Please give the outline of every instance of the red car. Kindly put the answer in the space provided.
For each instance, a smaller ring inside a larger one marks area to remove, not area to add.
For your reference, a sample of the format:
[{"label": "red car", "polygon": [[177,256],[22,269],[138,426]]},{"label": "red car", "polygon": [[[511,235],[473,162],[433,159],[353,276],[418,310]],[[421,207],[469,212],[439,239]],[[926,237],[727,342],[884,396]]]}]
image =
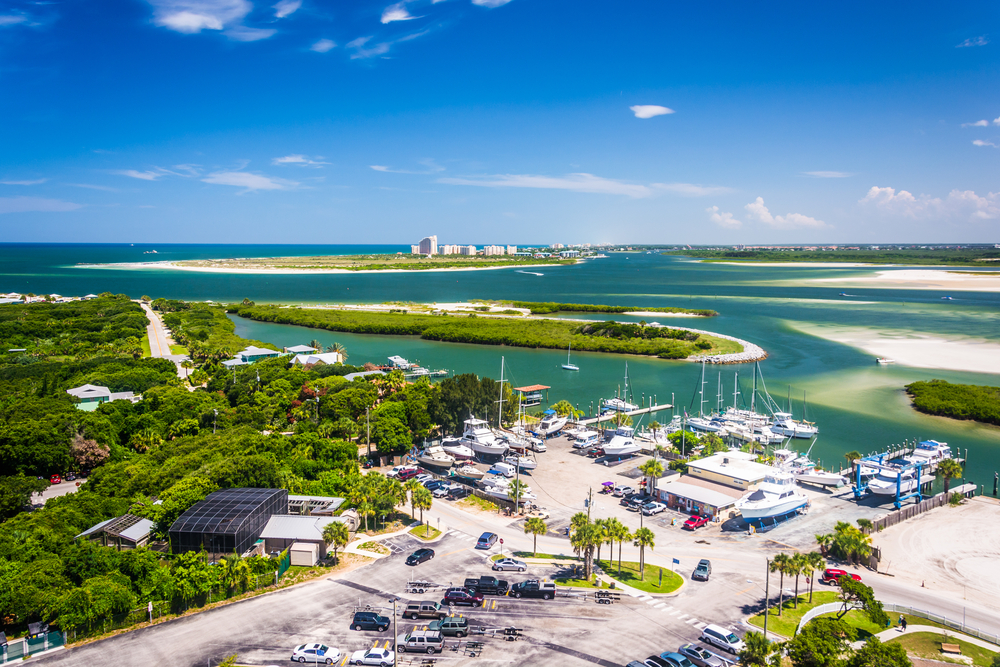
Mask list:
[{"label": "red car", "polygon": [[482,604],[484,599],[482,594],[477,591],[461,587],[456,587],[448,589],[442,602],[443,605],[461,605],[478,606]]},{"label": "red car", "polygon": [[53,474],[50,478],[50,483],[54,485],[57,484],[61,484],[62,482],[61,476],[58,474]]},{"label": "red car", "polygon": [[397,474],[396,479],[401,482],[405,482],[421,473],[416,469],[404,469]]},{"label": "red car", "polygon": [[710,521],[709,517],[694,515],[686,520],[682,527],[688,530],[694,530],[705,525]]},{"label": "red car", "polygon": [[837,584],[840,577],[849,576],[856,581],[860,581],[862,580],[860,576],[855,574],[851,574],[841,569],[836,569],[830,568],[825,570],[821,578],[821,581],[826,584]]}]

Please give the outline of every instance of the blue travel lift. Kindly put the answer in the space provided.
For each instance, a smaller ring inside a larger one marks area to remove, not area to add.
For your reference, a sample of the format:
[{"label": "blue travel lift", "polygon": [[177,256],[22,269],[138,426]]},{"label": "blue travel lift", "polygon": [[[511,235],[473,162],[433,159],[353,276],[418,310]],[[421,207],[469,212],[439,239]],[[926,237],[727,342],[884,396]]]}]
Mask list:
[{"label": "blue travel lift", "polygon": [[[925,498],[921,490],[923,486],[922,476],[924,463],[909,463],[899,466],[890,466],[885,463],[887,457],[899,456],[899,450],[877,454],[861,458],[855,468],[854,496],[859,501],[868,491],[868,482],[862,479],[861,470],[863,466],[880,469],[887,469],[898,472],[896,479],[896,491],[893,503],[896,509],[900,509],[903,501],[915,496],[918,502]],[[915,468],[917,472],[915,491],[904,494],[901,490],[901,481],[904,473]]]}]

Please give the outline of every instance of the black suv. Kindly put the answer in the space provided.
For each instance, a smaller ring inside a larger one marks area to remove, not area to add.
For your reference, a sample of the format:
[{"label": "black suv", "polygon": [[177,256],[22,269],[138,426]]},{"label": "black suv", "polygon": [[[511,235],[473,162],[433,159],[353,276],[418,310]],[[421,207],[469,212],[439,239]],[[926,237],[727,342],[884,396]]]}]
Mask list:
[{"label": "black suv", "polygon": [[452,487],[449,491],[447,497],[450,500],[455,500],[462,499],[467,497],[471,494],[471,490],[466,487]]},{"label": "black suv", "polygon": [[389,628],[391,621],[388,617],[382,615],[376,612],[364,611],[355,612],[351,628],[357,631],[364,630],[377,630],[382,633]]}]

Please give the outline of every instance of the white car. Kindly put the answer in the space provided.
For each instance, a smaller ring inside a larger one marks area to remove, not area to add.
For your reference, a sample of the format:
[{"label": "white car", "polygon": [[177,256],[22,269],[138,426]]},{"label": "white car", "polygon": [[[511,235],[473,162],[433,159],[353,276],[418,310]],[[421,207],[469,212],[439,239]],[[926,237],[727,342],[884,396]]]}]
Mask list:
[{"label": "white car", "polygon": [[341,654],[339,650],[319,643],[312,643],[298,646],[292,651],[291,660],[301,663],[322,664],[330,665],[339,663],[341,659]]},{"label": "white car", "polygon": [[393,650],[382,648],[370,648],[370,649],[355,651],[352,655],[348,663],[351,665],[377,665],[381,667],[388,667],[394,664],[395,656]]},{"label": "white car", "polygon": [[434,498],[446,498],[451,490],[451,486],[442,486],[433,490],[432,494]]},{"label": "white car", "polygon": [[641,509],[643,515],[650,516],[664,511],[666,507],[665,503],[654,502],[650,502],[643,505]]},{"label": "white car", "polygon": [[492,569],[496,571],[512,570],[516,570],[523,573],[526,569],[526,563],[512,558],[502,558],[493,563]]},{"label": "white car", "polygon": [[422,485],[427,482],[432,481],[434,478],[429,474],[425,473],[421,473],[414,477],[417,482]]},{"label": "white car", "polygon": [[744,642],[734,633],[714,624],[709,624],[702,631],[701,640],[712,645],[737,655],[745,646]]}]

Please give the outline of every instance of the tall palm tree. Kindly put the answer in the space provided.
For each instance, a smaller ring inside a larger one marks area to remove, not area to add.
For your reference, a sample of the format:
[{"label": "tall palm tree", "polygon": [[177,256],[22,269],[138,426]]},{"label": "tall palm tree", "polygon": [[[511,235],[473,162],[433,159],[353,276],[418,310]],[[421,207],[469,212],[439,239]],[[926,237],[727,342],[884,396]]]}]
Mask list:
[{"label": "tall palm tree", "polygon": [[339,343],[334,343],[326,347],[326,352],[335,352],[339,354],[342,362],[345,362],[348,357],[345,347]]},{"label": "tall palm tree", "polygon": [[[640,580],[644,580],[644,553],[646,546],[652,551],[655,546],[655,534],[648,528],[643,527],[637,530],[634,536],[633,545],[640,548]],[[620,555],[619,560],[620,563]]]},{"label": "tall palm tree", "polygon": [[619,523],[615,530],[613,537],[619,542],[618,559],[618,572],[620,578],[621,576],[621,568],[622,550],[623,542],[633,538],[633,534],[629,531],[628,527],[621,523]]},{"label": "tall palm tree", "polygon": [[589,581],[592,573],[592,563],[595,548],[603,538],[600,530],[592,524],[587,516],[583,513],[579,513],[573,517],[583,515],[583,523],[578,522],[577,527],[571,532],[570,541],[575,553],[583,557],[584,561],[585,580]]},{"label": "tall palm tree", "polygon": [[421,484],[414,478],[410,478],[403,485],[405,491],[409,493],[411,508],[411,519],[416,519],[416,510],[414,500],[414,493],[419,488],[423,488]]},{"label": "tall palm tree", "polygon": [[789,570],[790,558],[787,554],[779,553],[771,560],[769,567],[770,571],[780,573],[779,594],[779,599],[778,616],[781,616],[783,604],[783,580],[785,573]]},{"label": "tall palm tree", "polygon": [[[428,510],[432,507],[433,497],[430,491],[427,488],[421,487],[413,494],[413,502],[415,507],[420,510],[420,520],[423,524],[423,516],[424,510]],[[429,524],[426,525],[425,536],[429,534]]]},{"label": "tall palm tree", "polygon": [[526,484],[518,479],[509,484],[507,494],[511,501],[513,501],[515,505],[515,513],[518,513],[521,506],[521,499],[525,493],[525,488]]},{"label": "tall palm tree", "polygon": [[767,667],[768,663],[768,657],[771,652],[771,643],[762,632],[751,631],[746,634],[743,639],[745,645],[743,650],[740,651],[739,656],[740,664],[749,667]]},{"label": "tall palm tree", "polygon": [[308,346],[313,348],[317,350],[318,351],[323,349],[322,345],[317,339],[313,339],[309,342]]},{"label": "tall palm tree", "polygon": [[349,540],[349,531],[346,523],[339,521],[335,521],[328,524],[323,530],[323,538],[326,543],[333,546],[334,552],[334,558],[336,562],[339,562],[337,553],[339,548],[346,546]]},{"label": "tall palm tree", "polygon": [[809,589],[809,603],[812,604],[813,586],[815,579],[815,573],[826,568],[826,562],[821,553],[817,552],[811,552],[805,555],[805,559],[803,567],[803,572],[809,579],[810,588]]},{"label": "tall palm tree", "polygon": [[657,482],[664,471],[663,463],[657,458],[653,458],[648,460],[638,467],[647,479],[647,488],[652,496],[655,493]]},{"label": "tall palm tree", "polygon": [[949,492],[951,479],[960,477],[964,474],[961,464],[957,461],[951,458],[942,460],[938,463],[937,472],[944,480],[944,492],[946,496]]},{"label": "tall palm tree", "polygon": [[853,472],[854,466],[854,461],[861,458],[862,454],[855,450],[844,453],[844,458],[846,459],[848,466]]},{"label": "tall palm tree", "polygon": [[544,521],[539,517],[532,517],[527,519],[524,525],[524,533],[533,535],[533,555],[537,556],[537,536],[546,534],[547,530],[547,527]]},{"label": "tall palm tree", "polygon": [[601,536],[601,540],[597,547],[596,561],[600,562],[600,557],[603,544],[610,542],[612,546],[612,553],[613,551],[613,543],[614,541],[609,532],[609,523],[617,519],[607,519],[607,520],[598,518],[593,520],[593,524],[598,528]]},{"label": "tall palm tree", "polygon": [[789,568],[788,575],[795,575],[795,593],[794,606],[797,610],[799,599],[798,590],[800,574],[802,574],[804,565],[805,556],[797,551],[789,560]]}]

